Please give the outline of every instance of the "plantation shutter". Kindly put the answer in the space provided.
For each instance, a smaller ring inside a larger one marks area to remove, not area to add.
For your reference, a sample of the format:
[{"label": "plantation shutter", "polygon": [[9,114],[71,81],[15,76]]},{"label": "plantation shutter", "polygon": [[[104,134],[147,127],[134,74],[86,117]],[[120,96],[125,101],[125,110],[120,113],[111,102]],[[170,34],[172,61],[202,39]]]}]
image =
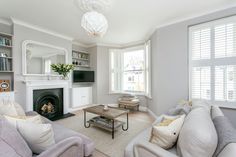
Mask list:
[{"label": "plantation shutter", "polygon": [[189,52],[190,92],[190,99],[202,99],[211,101],[219,105],[226,107],[231,107],[236,108],[236,16],[226,18],[206,23],[199,25],[193,26],[189,28]]}]

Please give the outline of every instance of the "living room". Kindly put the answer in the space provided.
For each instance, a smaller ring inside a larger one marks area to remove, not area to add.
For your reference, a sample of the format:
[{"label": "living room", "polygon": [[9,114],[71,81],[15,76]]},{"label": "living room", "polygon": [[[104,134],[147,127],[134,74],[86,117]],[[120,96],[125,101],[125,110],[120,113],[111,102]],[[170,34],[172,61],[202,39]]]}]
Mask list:
[{"label": "living room", "polygon": [[85,156],[96,157],[178,157],[208,157],[212,156],[225,157],[236,157],[236,106],[236,0],[198,0],[193,1],[181,0],[177,2],[154,0],[147,1],[103,0],[49,0],[45,1],[35,0],[0,0],[0,129],[1,127],[0,157],[27,157],[31,156],[46,157],[81,157]]}]

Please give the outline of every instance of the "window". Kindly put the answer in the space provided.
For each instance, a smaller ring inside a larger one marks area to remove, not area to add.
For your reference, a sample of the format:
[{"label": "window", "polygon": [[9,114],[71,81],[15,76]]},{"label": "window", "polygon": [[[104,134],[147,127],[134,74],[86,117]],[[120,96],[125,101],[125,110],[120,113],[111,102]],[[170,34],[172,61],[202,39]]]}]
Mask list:
[{"label": "window", "polygon": [[190,86],[190,99],[202,99],[212,101],[219,105],[232,107],[236,108],[235,101],[236,103],[236,16],[230,17],[195,26],[189,27],[189,52]]},{"label": "window", "polygon": [[147,44],[136,47],[134,47],[123,49],[111,49],[110,52],[110,93],[131,93],[145,95],[150,96],[150,57],[149,59],[150,53],[150,42],[147,43]]}]

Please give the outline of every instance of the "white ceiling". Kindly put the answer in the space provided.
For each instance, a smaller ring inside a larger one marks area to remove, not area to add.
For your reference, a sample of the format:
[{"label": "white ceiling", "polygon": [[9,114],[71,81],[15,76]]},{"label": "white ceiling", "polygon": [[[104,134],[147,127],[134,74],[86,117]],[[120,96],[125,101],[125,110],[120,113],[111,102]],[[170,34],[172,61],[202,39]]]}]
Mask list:
[{"label": "white ceiling", "polygon": [[114,0],[112,8],[108,11],[104,13],[108,20],[109,25],[108,32],[101,38],[97,38],[89,37],[81,27],[80,24],[82,13],[74,4],[73,0],[0,0],[0,15],[4,18],[12,17],[25,22],[28,23],[68,36],[72,38],[76,41],[88,45],[97,43],[108,44],[119,44],[119,45],[142,41],[151,35],[156,27],[195,16],[197,16],[236,5],[236,0]]}]

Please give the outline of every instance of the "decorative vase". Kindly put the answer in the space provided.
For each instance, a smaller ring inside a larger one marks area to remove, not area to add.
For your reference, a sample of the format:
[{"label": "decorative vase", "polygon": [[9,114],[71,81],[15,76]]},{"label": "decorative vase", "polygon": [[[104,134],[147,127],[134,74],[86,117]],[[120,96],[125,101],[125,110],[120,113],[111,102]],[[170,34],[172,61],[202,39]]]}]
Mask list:
[{"label": "decorative vase", "polygon": [[61,80],[69,80],[68,74],[61,74]]}]

